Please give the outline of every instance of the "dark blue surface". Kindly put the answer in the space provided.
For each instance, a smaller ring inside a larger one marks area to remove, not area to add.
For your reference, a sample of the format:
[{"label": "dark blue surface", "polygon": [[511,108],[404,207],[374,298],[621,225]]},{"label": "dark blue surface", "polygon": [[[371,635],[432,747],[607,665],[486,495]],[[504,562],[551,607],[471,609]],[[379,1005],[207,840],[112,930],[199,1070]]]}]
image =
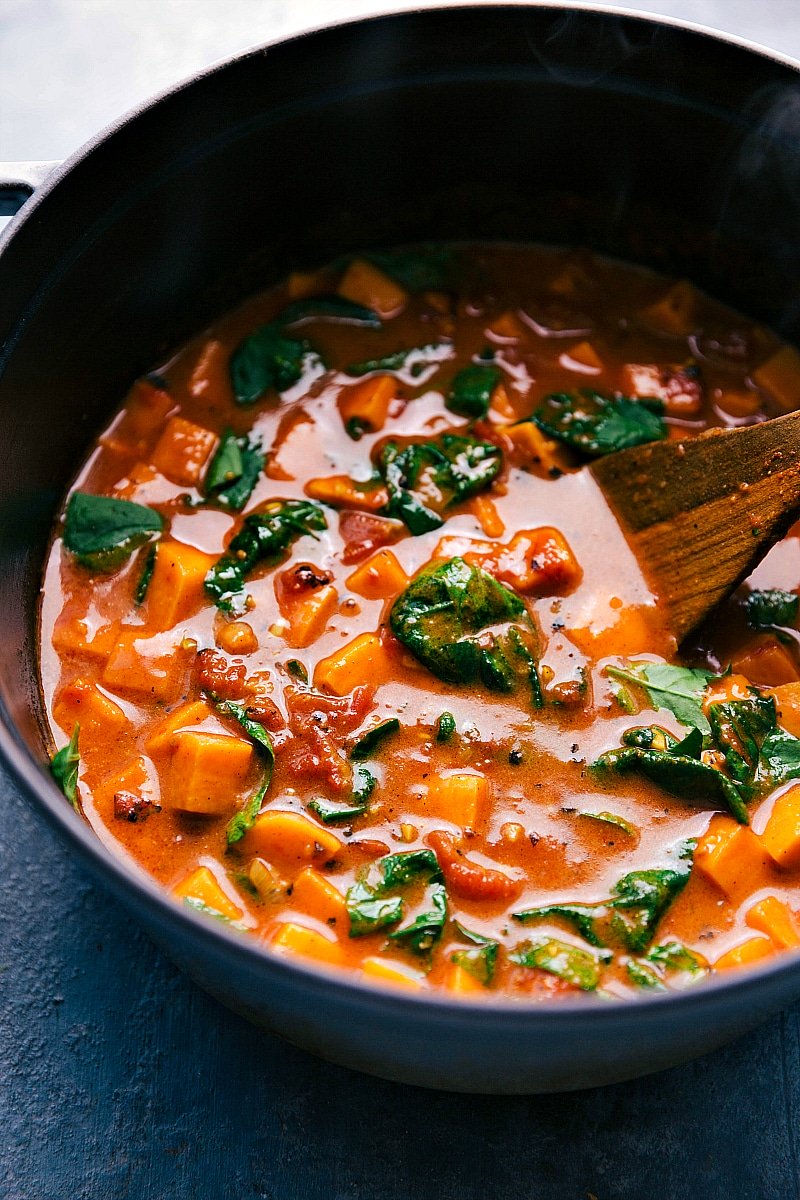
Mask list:
[{"label": "dark blue surface", "polygon": [[0,775],[0,929],[0,1196],[5,1200],[228,1200],[471,1200],[662,1200],[696,1196],[705,1200],[789,1200],[800,1195],[797,1160],[800,1149],[800,1010],[796,1008],[733,1046],[682,1068],[623,1085],[554,1097],[498,1098],[431,1093],[374,1080],[322,1063],[252,1028],[208,999],[174,969],[127,917],[71,860],[6,777]]}]

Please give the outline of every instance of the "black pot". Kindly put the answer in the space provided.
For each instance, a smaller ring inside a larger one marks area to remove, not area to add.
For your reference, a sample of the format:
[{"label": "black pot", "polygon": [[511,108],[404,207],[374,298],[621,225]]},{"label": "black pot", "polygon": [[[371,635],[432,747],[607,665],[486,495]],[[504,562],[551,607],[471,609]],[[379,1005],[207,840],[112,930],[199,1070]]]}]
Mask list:
[{"label": "black pot", "polygon": [[685,993],[627,1002],[473,1003],[392,993],[281,959],[181,907],[107,851],[57,792],[46,771],[48,741],[36,673],[36,614],[42,564],[54,514],[72,473],[132,380],[225,308],[294,268],[311,266],[357,248],[423,239],[509,238],[585,245],[690,277],[708,292],[797,339],[800,328],[800,77],[794,66],[732,41],[651,19],[568,8],[493,5],[419,12],[345,24],[243,55],[141,108],[54,172],[0,239],[0,446],[0,605],[3,645],[0,679],[0,748],[33,802],[179,965],[222,1002],[320,1056],[396,1080],[470,1092],[533,1092],[594,1086],[665,1067],[717,1047],[800,995],[800,963],[792,955]]}]

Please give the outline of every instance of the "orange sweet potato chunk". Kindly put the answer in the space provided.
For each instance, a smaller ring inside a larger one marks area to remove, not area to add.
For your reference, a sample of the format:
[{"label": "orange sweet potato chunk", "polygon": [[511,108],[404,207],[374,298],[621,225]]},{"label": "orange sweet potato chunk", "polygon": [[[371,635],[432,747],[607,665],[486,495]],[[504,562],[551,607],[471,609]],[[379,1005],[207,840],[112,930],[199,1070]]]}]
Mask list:
[{"label": "orange sweet potato chunk", "polygon": [[387,549],[378,551],[348,576],[346,583],[349,590],[367,599],[373,600],[393,598],[406,588],[409,578],[393,553]]},{"label": "orange sweet potato chunk", "polygon": [[231,920],[240,920],[244,912],[227,895],[209,867],[201,865],[173,889],[173,894],[178,898],[195,900]]},{"label": "orange sweet potato chunk", "polygon": [[272,939],[271,946],[275,953],[282,954],[296,955],[332,965],[344,965],[345,961],[344,951],[337,941],[330,939],[315,931],[293,922],[288,922],[281,925]]},{"label": "orange sweet potato chunk", "polygon": [[152,461],[158,471],[177,485],[195,486],[204,475],[206,465],[216,447],[217,435],[212,431],[178,416],[170,418],[154,449]]},{"label": "orange sweet potato chunk", "polygon": [[200,609],[205,601],[203,583],[206,575],[215,561],[213,557],[185,544],[170,539],[161,542],[157,548],[154,568],[146,598],[148,627],[157,631],[164,631],[187,619]]},{"label": "orange sweet potato chunk", "polygon": [[356,303],[372,309],[385,319],[395,316],[404,308],[408,298],[406,291],[396,282],[366,260],[356,259],[348,267],[339,284],[338,291],[341,296]]},{"label": "orange sweet potato chunk", "polygon": [[194,731],[177,732],[173,737],[173,751],[164,786],[164,802],[170,807],[184,812],[211,815],[219,815],[231,812],[235,809],[251,768],[253,753],[252,744],[248,741],[223,734]]},{"label": "orange sweet potato chunk", "polygon": [[172,634],[160,633],[152,637],[142,636],[142,629],[123,631],[105,666],[102,679],[112,690],[129,693],[170,703],[176,700],[181,692],[188,669],[195,655],[196,645],[188,639],[177,641]]}]

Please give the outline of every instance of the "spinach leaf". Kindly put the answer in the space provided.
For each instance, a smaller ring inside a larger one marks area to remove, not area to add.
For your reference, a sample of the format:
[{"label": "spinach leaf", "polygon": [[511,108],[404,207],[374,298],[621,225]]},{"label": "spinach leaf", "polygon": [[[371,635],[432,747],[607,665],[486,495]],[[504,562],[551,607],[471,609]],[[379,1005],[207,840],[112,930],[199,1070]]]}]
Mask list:
[{"label": "spinach leaf", "polygon": [[456,732],[456,724],[455,719],[450,712],[445,711],[438,717],[435,728],[436,732],[435,736],[438,743],[445,743],[449,741]]},{"label": "spinach leaf", "polygon": [[314,296],[293,301],[281,312],[274,324],[281,327],[313,320],[325,320],[346,323],[374,329],[382,328],[382,321],[378,313],[367,307],[353,302],[335,294]]},{"label": "spinach leaf", "polygon": [[450,954],[450,960],[475,977],[485,986],[489,986],[493,980],[499,946],[499,942],[467,929],[458,922],[453,922],[461,938],[470,944],[469,948],[456,950]]},{"label": "spinach leaf", "polygon": [[786,627],[794,625],[797,619],[800,599],[797,593],[779,589],[753,590],[745,601],[745,608],[748,625],[753,629],[762,630],[778,627]]},{"label": "spinach leaf", "polygon": [[436,442],[417,442],[401,447],[390,441],[381,448],[378,461],[378,470],[386,485],[390,500],[384,510],[385,515],[402,520],[414,536],[440,527],[443,523],[442,515],[424,503],[415,493],[420,483],[431,482],[439,492],[444,508],[467,499],[490,486],[502,468],[502,452],[493,443],[446,433]]},{"label": "spinach leaf", "polygon": [[535,941],[526,941],[517,946],[509,956],[511,961],[523,967],[538,968],[565,980],[572,985],[586,991],[595,990],[599,983],[603,962],[592,953],[554,938]]},{"label": "spinach leaf", "polygon": [[582,811],[579,815],[585,818],[610,825],[619,829],[630,836],[636,836],[638,831],[635,826],[623,818],[611,812],[605,811],[598,812]]},{"label": "spinach leaf", "polygon": [[373,757],[378,746],[388,737],[399,731],[400,723],[396,717],[386,720],[364,733],[356,742],[350,750],[350,758],[355,761],[361,761]]},{"label": "spinach leaf", "polygon": [[703,695],[709,682],[714,676],[711,672],[661,663],[633,660],[625,668],[606,666],[606,674],[616,679],[635,684],[644,689],[654,707],[670,710],[682,724],[700,729],[703,734],[710,733],[710,726],[702,710]]},{"label": "spinach leaf", "polygon": [[249,932],[248,927],[241,921],[233,919],[224,914],[195,897],[188,896],[184,898],[184,905],[196,912],[201,913],[241,932]]},{"label": "spinach leaf", "polygon": [[431,850],[424,849],[388,855],[372,864],[365,875],[348,889],[346,901],[350,922],[350,937],[361,936],[401,921],[404,915],[404,900],[397,892],[412,884],[420,882],[425,884],[424,910],[407,924],[396,929],[388,936],[405,944],[415,953],[427,953],[441,936],[447,913],[447,902],[443,876],[435,855]]},{"label": "spinach leaf", "polygon": [[346,374],[355,377],[360,377],[377,371],[394,372],[407,369],[412,377],[416,378],[423,374],[429,366],[441,362],[450,357],[453,345],[447,343],[429,343],[421,346],[398,350],[383,356],[349,365],[343,369]]},{"label": "spinach leaf", "polygon": [[232,540],[226,553],[216,562],[207,575],[204,584],[206,591],[220,610],[231,612],[240,611],[239,603],[247,575],[261,562],[276,563],[295,540],[304,535],[315,536],[315,532],[327,529],[326,517],[318,505],[309,501],[277,500],[268,503],[246,517],[240,531]]},{"label": "spinach leaf", "polygon": [[790,779],[800,777],[800,740],[778,727],[775,701],[773,697],[754,694],[750,699],[712,704],[709,709],[709,716],[715,741],[725,758],[726,768],[746,798],[773,788]]},{"label": "spinach leaf", "polygon": [[64,795],[75,810],[80,811],[77,796],[78,771],[80,763],[79,752],[79,737],[80,727],[77,723],[74,728],[68,744],[55,753],[52,757],[50,764],[50,771],[55,781],[61,789]]},{"label": "spinach leaf", "polygon": [[729,811],[742,824],[748,824],[748,815],[740,790],[721,771],[694,758],[672,752],[636,747],[627,747],[603,753],[588,769],[601,778],[613,773],[622,775],[634,773],[643,775],[672,795],[700,804],[710,804]]},{"label": "spinach leaf", "polygon": [[160,514],[149,508],[129,501],[75,491],[70,497],[66,512],[63,539],[65,546],[81,564],[94,570],[104,572],[115,570],[127,559],[134,550],[162,532],[163,520]]},{"label": "spinach leaf", "polygon": [[408,250],[370,251],[362,256],[410,292],[441,290],[449,286],[455,264],[455,253],[451,247],[430,245]]},{"label": "spinach leaf", "polygon": [[323,823],[328,824],[355,820],[367,811],[368,802],[373,792],[377,782],[374,776],[364,766],[357,766],[353,775],[352,800],[350,804],[338,804],[322,798],[315,798],[309,802],[308,807]]},{"label": "spinach leaf", "polygon": [[626,965],[627,972],[632,981],[642,988],[665,991],[665,981],[670,975],[678,972],[697,977],[707,974],[707,965],[692,951],[678,942],[670,942],[651,948],[643,959],[632,959]]},{"label": "spinach leaf", "polygon": [[619,395],[607,396],[587,389],[579,393],[558,393],[547,396],[531,417],[536,425],[550,436],[589,456],[600,456],[665,438],[667,431],[661,415],[664,407],[661,401],[649,398],[634,400]]},{"label": "spinach leaf", "polygon": [[390,612],[390,628],[401,643],[435,675],[446,682],[465,684],[480,682],[491,690],[509,693],[519,681],[521,672],[529,679],[530,665],[526,658],[522,662],[508,631],[502,634],[492,627],[514,622],[521,645],[533,634],[524,604],[517,596],[486,572],[457,557],[429,567],[419,574],[396,600]]},{"label": "spinach leaf", "polygon": [[204,483],[206,497],[234,511],[242,509],[252,493],[264,466],[264,456],[258,445],[250,443],[247,437],[237,437],[228,429],[223,435],[218,448],[209,466]]},{"label": "spinach leaf", "polygon": [[144,559],[140,575],[135,588],[134,595],[134,601],[136,606],[140,606],[145,600],[149,586],[151,582],[155,566],[156,558],[156,545],[152,543],[144,553]]},{"label": "spinach leaf", "polygon": [[286,668],[289,674],[304,684],[308,684],[309,680],[308,672],[303,663],[296,659],[290,659],[286,664]]},{"label": "spinach leaf", "polygon": [[491,402],[492,393],[504,377],[500,369],[492,365],[471,365],[458,372],[452,381],[446,402],[446,407],[455,414],[474,419],[482,419],[487,415]]},{"label": "spinach leaf", "polygon": [[688,881],[691,870],[690,857],[694,849],[694,842],[684,842],[674,848],[675,867],[634,871],[623,876],[614,886],[608,899],[594,903],[561,902],[526,910],[512,914],[514,920],[524,925],[555,917],[568,922],[591,946],[602,947],[617,945],[631,952],[641,952],[649,944],[663,915]]},{"label": "spinach leaf", "polygon": [[262,724],[249,716],[244,706],[233,701],[215,701],[216,710],[222,715],[232,718],[255,744],[264,763],[264,774],[262,782],[240,811],[235,814],[228,824],[226,830],[227,845],[230,847],[240,841],[253,826],[266,796],[271,780],[275,758],[273,743],[268,733]]},{"label": "spinach leaf", "polygon": [[253,405],[272,389],[282,393],[299,381],[307,368],[319,369],[325,365],[308,340],[284,337],[279,321],[265,325],[244,339],[236,348],[230,360],[230,376],[236,403],[243,406]]}]

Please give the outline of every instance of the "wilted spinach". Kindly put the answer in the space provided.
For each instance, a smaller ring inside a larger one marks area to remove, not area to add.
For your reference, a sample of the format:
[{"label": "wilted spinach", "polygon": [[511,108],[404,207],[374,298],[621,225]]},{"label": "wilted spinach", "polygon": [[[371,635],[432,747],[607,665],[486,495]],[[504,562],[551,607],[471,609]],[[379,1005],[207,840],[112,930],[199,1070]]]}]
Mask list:
[{"label": "wilted spinach", "polygon": [[667,429],[662,417],[664,407],[662,401],[652,398],[631,399],[620,395],[608,396],[589,390],[578,393],[555,393],[547,396],[531,417],[536,425],[550,436],[589,456],[595,457],[665,438]]},{"label": "wilted spinach", "polygon": [[264,456],[259,446],[250,442],[247,437],[238,437],[228,429],[223,435],[218,448],[209,466],[204,482],[205,497],[234,511],[239,511],[243,508],[253,491],[264,466]]},{"label": "wilted spinach", "polygon": [[488,412],[493,391],[502,381],[503,375],[498,367],[491,365],[471,365],[458,372],[452,381],[446,401],[446,407],[455,414],[474,419],[482,419]]},{"label": "wilted spinach", "polygon": [[73,808],[78,811],[77,789],[78,771],[80,763],[79,752],[79,739],[80,725],[76,724],[68,743],[53,755],[50,764],[50,770],[54,779]]},{"label": "wilted spinach", "polygon": [[493,979],[500,942],[467,929],[458,922],[453,922],[461,939],[469,944],[468,948],[455,950],[450,954],[451,961],[475,977],[485,986],[489,986]]},{"label": "wilted spinach", "polygon": [[382,446],[378,460],[378,470],[386,485],[390,500],[384,510],[386,515],[403,521],[412,534],[419,535],[441,526],[444,522],[440,513],[423,502],[417,492],[422,483],[432,483],[441,497],[441,506],[445,508],[463,501],[490,486],[502,468],[502,452],[493,443],[446,433],[436,442],[413,442],[401,447],[390,441]]},{"label": "wilted spinach", "polygon": [[103,572],[113,571],[123,564],[134,550],[163,531],[163,519],[159,513],[147,507],[125,500],[76,491],[72,493],[66,509],[63,539],[65,547],[83,565],[93,570]]},{"label": "wilted spinach", "polygon": [[763,630],[778,627],[786,627],[794,625],[797,619],[800,599],[797,593],[780,589],[753,590],[745,600],[745,610],[748,624],[752,629]]},{"label": "wilted spinach", "polygon": [[607,960],[605,956],[596,956],[590,952],[555,938],[549,938],[536,941],[526,941],[517,946],[509,955],[509,959],[520,966],[541,969],[562,979],[574,986],[586,991],[595,990],[599,984],[602,967]]},{"label": "wilted spinach", "polygon": [[447,916],[447,900],[444,879],[435,854],[431,850],[425,849],[389,855],[372,864],[362,879],[351,886],[347,893],[346,901],[350,922],[350,937],[362,936],[403,920],[405,910],[403,897],[399,893],[414,883],[424,883],[425,891],[421,912],[405,925],[401,925],[388,936],[400,942],[417,954],[427,953],[441,936]]},{"label": "wilted spinach", "polygon": [[249,716],[244,706],[233,701],[215,701],[217,710],[221,715],[232,718],[254,743],[264,763],[264,774],[260,785],[242,808],[229,822],[226,829],[227,846],[232,846],[242,839],[253,826],[266,796],[271,780],[275,758],[273,743],[268,733],[262,724]]}]

